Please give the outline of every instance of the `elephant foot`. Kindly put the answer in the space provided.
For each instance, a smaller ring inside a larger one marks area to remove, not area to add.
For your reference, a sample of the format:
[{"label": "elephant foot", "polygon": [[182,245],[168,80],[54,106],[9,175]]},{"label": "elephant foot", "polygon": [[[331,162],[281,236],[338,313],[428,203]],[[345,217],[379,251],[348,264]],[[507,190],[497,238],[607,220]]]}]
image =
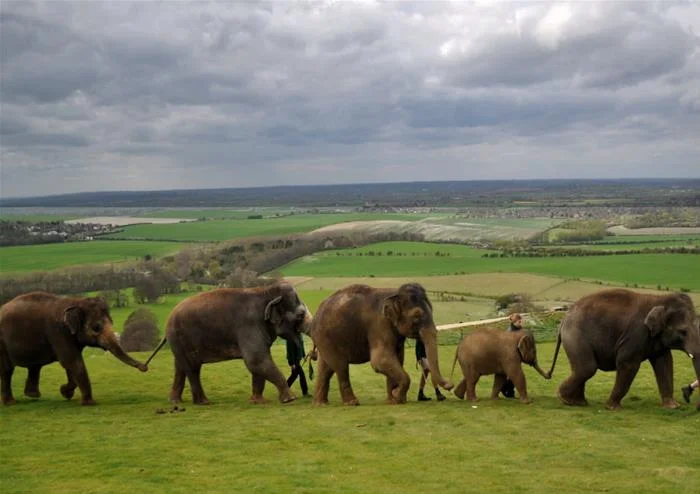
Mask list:
[{"label": "elephant foot", "polygon": [[448,380],[444,380],[440,385],[442,388],[448,391],[452,390],[454,388],[454,384]]},{"label": "elephant foot", "polygon": [[2,404],[6,406],[9,406],[14,405],[17,403],[14,397],[11,397],[7,398],[3,397],[2,400]]},{"label": "elephant foot", "polygon": [[618,411],[622,409],[621,405],[618,401],[617,403],[613,402],[607,402],[605,406],[606,409],[612,411]]},{"label": "elephant foot", "polygon": [[520,398],[520,403],[525,404],[530,404],[533,402],[528,398]]},{"label": "elephant foot", "polygon": [[289,394],[282,396],[280,396],[279,401],[283,404],[292,402],[296,400],[298,398],[293,393],[289,393]]},{"label": "elephant foot", "polygon": [[204,406],[213,404],[212,403],[212,402],[206,398],[200,398],[202,399],[193,400],[193,404],[198,405],[204,405]]},{"label": "elephant foot", "polygon": [[349,406],[359,406],[360,404],[358,399],[357,398],[353,398],[346,401],[344,401],[344,405]]},{"label": "elephant foot", "polygon": [[264,405],[269,403],[269,400],[265,399],[263,396],[259,395],[252,395],[249,399],[249,403],[255,405]]},{"label": "elephant foot", "polygon": [[313,405],[321,407],[322,406],[327,406],[329,403],[327,399],[314,399],[313,401]]},{"label": "elephant foot", "polygon": [[30,398],[40,398],[41,396],[41,394],[39,390],[25,390],[24,395]]},{"label": "elephant foot", "polygon": [[677,401],[671,398],[672,399],[664,400],[662,403],[662,408],[671,410],[680,408],[681,406]]},{"label": "elephant foot", "polygon": [[564,404],[570,406],[588,406],[588,403],[586,399],[571,399],[564,397],[558,390],[557,395],[558,399]]},{"label": "elephant foot", "polygon": [[81,401],[81,406],[92,406],[97,405],[97,402],[92,398],[83,398]]},{"label": "elephant foot", "polygon": [[183,401],[181,396],[175,396],[171,395],[169,398],[169,402],[173,404],[178,404],[183,402],[181,401]]},{"label": "elephant foot", "polygon": [[66,384],[65,384],[61,386],[60,387],[60,392],[63,397],[68,400],[70,400],[74,397],[75,388]]}]

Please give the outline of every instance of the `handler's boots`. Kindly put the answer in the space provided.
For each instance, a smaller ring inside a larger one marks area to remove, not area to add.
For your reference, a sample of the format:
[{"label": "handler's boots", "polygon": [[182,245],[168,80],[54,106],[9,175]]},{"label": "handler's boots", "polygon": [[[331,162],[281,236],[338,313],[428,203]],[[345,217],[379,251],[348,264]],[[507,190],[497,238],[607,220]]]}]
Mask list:
[{"label": "handler's boots", "polygon": [[428,397],[425,395],[423,389],[419,390],[417,401],[430,401],[431,399],[432,398]]},{"label": "handler's boots", "polygon": [[438,388],[435,388],[436,399],[439,401],[442,401],[446,399],[446,397],[440,392]]},{"label": "handler's boots", "polygon": [[681,389],[685,402],[688,403],[690,402],[690,396],[692,395],[693,391],[693,386],[689,385],[681,388]]}]

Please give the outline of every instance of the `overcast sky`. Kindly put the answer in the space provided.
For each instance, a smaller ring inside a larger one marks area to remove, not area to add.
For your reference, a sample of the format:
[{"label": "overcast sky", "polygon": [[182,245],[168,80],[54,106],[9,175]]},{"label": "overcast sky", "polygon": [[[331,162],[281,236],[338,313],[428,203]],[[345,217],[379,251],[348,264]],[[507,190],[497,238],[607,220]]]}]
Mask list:
[{"label": "overcast sky", "polygon": [[539,178],[700,177],[700,4],[696,2],[440,2],[308,1],[242,2],[39,2],[2,0],[0,33],[1,81],[1,195],[8,197],[102,190],[128,190],[359,182]]}]

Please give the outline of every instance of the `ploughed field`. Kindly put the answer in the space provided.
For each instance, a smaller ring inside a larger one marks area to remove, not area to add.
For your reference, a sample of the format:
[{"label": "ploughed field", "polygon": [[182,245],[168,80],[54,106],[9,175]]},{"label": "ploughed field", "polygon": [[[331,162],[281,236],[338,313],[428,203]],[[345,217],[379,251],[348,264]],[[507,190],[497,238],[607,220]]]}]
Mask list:
[{"label": "ploughed field", "polygon": [[[408,404],[398,406],[384,405],[384,380],[366,364],[351,367],[351,380],[362,406],[347,409],[340,402],[336,379],[331,382],[330,406],[317,408],[304,398],[283,406],[277,402],[275,389],[267,384],[265,395],[271,402],[263,406],[249,405],[250,377],[241,360],[203,366],[202,381],[213,406],[192,406],[188,387],[185,391],[184,412],[167,413],[172,407],[166,400],[173,373],[173,357],[166,347],[151,364],[145,375],[97,349],[85,351],[97,407],[79,407],[79,396],[67,402],[57,392],[66,377],[57,363],[43,369],[40,400],[32,400],[21,396],[26,369],[16,369],[13,388],[19,404],[0,408],[0,475],[3,493],[120,492],[124,490],[150,492],[391,492],[395,490],[449,492],[692,492],[700,472],[700,450],[692,444],[700,423],[700,415],[689,404],[676,411],[660,410],[651,366],[644,364],[620,412],[603,410],[615,374],[599,372],[588,384],[589,408],[572,408],[561,405],[555,397],[556,386],[567,376],[568,366],[564,353],[560,354],[553,380],[545,381],[528,367],[526,373],[532,404],[525,406],[514,400],[488,400],[492,377],[481,378],[477,392],[481,399],[474,405],[449,395],[445,402],[416,403],[418,375],[411,348],[407,349],[406,369],[412,378]],[[694,377],[687,358],[675,351],[676,388]],[[440,346],[441,368],[448,375],[455,345]],[[540,361],[546,369],[551,362],[554,344],[538,344]],[[285,346],[273,344],[273,357],[286,374]],[[135,353],[143,361],[149,353]],[[300,395],[298,383],[292,389]]]}]

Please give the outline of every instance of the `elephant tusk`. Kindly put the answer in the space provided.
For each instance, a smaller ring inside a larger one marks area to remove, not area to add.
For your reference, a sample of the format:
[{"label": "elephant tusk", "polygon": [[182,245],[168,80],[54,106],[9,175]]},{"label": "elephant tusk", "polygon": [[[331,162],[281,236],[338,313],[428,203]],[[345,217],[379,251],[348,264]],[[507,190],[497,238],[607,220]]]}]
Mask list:
[{"label": "elephant tusk", "polygon": [[694,358],[695,358],[693,354],[688,352],[689,353],[687,353],[690,358],[694,360]]}]

